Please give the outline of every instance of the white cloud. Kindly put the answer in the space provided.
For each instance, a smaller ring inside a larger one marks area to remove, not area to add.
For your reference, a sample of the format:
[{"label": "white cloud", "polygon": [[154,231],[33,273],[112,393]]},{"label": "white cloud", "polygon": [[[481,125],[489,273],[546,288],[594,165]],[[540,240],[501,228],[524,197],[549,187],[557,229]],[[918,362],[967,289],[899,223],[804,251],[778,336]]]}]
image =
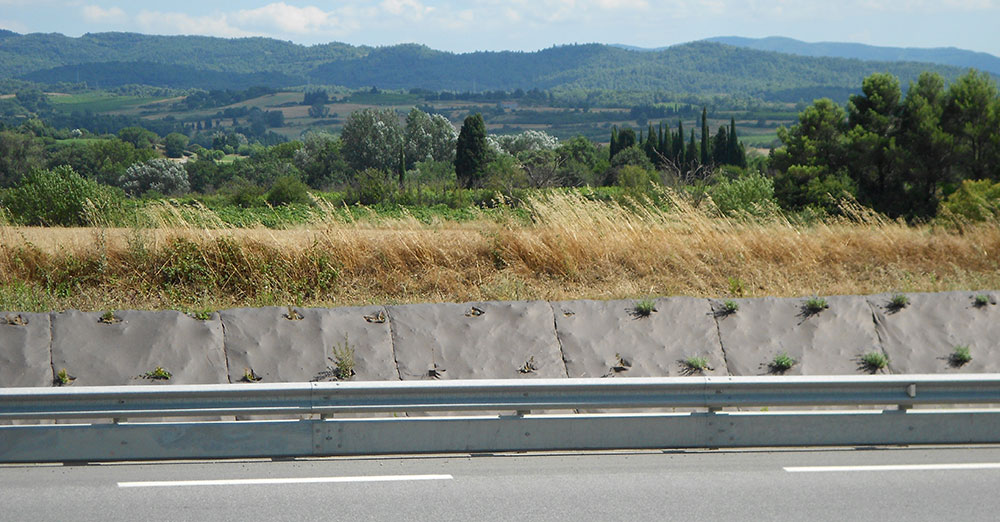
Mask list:
[{"label": "white cloud", "polygon": [[315,6],[297,7],[280,2],[266,5],[257,9],[241,10],[232,15],[233,24],[239,27],[251,27],[267,32],[276,30],[281,33],[302,34],[309,34],[336,26],[339,22],[333,12],[327,12]]},{"label": "white cloud", "polygon": [[87,5],[82,8],[82,13],[85,20],[93,22],[120,22],[127,19],[127,15],[121,8],[113,7],[106,9],[96,5]]},{"label": "white cloud", "polygon": [[136,17],[136,22],[143,31],[153,34],[176,34],[230,37],[262,36],[262,33],[253,33],[230,25],[227,21],[227,17],[223,15],[211,15],[195,17],[182,13],[170,13],[151,11],[142,11]]},{"label": "white cloud", "polygon": [[423,4],[417,0],[384,0],[380,5],[384,12],[397,16],[403,15],[412,16],[418,21],[434,10],[434,8]]}]

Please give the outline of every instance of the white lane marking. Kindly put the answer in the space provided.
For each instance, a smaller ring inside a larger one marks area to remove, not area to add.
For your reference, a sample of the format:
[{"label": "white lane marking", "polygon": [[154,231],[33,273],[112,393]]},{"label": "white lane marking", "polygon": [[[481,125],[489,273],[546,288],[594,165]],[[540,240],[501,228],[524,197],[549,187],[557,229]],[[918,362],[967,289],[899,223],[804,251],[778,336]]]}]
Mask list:
[{"label": "white lane marking", "polygon": [[786,467],[782,468],[787,472],[795,473],[798,472],[853,472],[876,471],[922,471],[945,470],[967,470],[1000,469],[1000,463],[958,463],[954,464],[928,464],[906,465],[873,465],[851,466],[818,466]]},{"label": "white lane marking", "polygon": [[320,477],[244,479],[197,480],[118,482],[118,488],[161,487],[210,486],[241,485],[265,485],[288,484],[325,483],[393,482],[398,481],[450,480],[454,477],[449,474],[441,474],[437,475],[398,475],[364,476]]}]

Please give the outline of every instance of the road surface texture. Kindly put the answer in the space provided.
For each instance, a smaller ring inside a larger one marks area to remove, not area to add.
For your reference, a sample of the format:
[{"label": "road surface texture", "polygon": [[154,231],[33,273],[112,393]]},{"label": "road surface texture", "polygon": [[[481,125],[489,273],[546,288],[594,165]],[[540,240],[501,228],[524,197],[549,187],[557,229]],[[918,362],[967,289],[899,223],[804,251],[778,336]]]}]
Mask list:
[{"label": "road surface texture", "polygon": [[1000,507],[1000,446],[983,447],[702,451],[648,451],[539,454],[461,455],[237,461],[126,463],[71,465],[0,465],[0,517],[4,520],[84,520],[107,521],[203,520],[222,521],[378,520],[411,521],[533,520],[581,522],[587,520],[861,520],[886,521],[997,520]]}]

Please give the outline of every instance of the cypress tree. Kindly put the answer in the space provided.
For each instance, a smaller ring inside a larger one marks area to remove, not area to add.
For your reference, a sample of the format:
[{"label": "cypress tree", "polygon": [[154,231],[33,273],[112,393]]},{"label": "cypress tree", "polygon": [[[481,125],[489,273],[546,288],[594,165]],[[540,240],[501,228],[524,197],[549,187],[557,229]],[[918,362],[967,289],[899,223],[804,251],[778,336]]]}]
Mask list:
[{"label": "cypress tree", "polygon": [[455,169],[458,181],[464,188],[471,188],[479,181],[489,160],[489,149],[486,140],[485,123],[480,113],[466,117],[458,137],[456,148]]},{"label": "cypress tree", "polygon": [[690,139],[685,156],[687,157],[688,162],[692,167],[697,165],[699,156],[698,152],[698,148],[697,144],[695,140],[695,134],[694,129],[690,129]]},{"label": "cypress tree", "polygon": [[615,156],[619,150],[619,143],[618,130],[616,125],[612,127],[609,148],[609,160]]},{"label": "cypress tree", "polygon": [[701,154],[700,156],[702,165],[707,165],[711,163],[709,140],[709,130],[707,122],[707,109],[703,107],[701,122],[702,123],[701,140]]},{"label": "cypress tree", "polygon": [[727,162],[728,164],[739,165],[741,162],[738,156],[738,150],[739,150],[736,133],[735,122],[734,116],[731,119],[728,140],[728,153]]},{"label": "cypress tree", "polygon": [[676,164],[680,165],[684,164],[686,159],[684,153],[684,134],[682,121],[678,119],[678,129],[677,133],[674,137],[674,155]]}]

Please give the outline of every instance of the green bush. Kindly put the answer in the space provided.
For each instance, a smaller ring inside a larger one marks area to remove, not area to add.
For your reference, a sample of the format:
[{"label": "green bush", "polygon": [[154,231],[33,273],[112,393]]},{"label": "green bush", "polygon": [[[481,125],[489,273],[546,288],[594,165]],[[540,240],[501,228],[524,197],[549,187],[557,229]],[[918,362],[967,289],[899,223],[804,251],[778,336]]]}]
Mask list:
[{"label": "green bush", "polygon": [[773,215],[778,209],[774,194],[774,185],[772,179],[757,172],[741,173],[738,178],[732,180],[725,178],[709,188],[708,192],[720,213],[729,216],[745,214],[756,216],[762,216]]},{"label": "green bush", "polygon": [[939,214],[950,215],[972,221],[983,221],[1000,218],[1000,182],[993,183],[989,180],[964,180],[956,191],[947,197],[941,204]]},{"label": "green bush", "polygon": [[860,361],[860,365],[863,370],[869,373],[875,373],[885,369],[888,365],[888,357],[880,351],[872,351],[862,355]]},{"label": "green bush", "polygon": [[972,358],[970,348],[966,345],[959,345],[954,347],[954,351],[950,354],[949,359],[950,364],[955,367],[960,367],[971,362]]},{"label": "green bush", "polygon": [[782,352],[774,357],[771,363],[768,365],[772,373],[784,373],[793,367],[798,361],[791,357],[786,352]]},{"label": "green bush", "polygon": [[35,170],[26,175],[17,186],[7,191],[3,196],[2,205],[7,208],[14,222],[23,225],[65,226],[82,226],[98,221],[113,221],[121,217],[124,195],[121,190],[99,184],[94,181],[83,178],[68,166],[60,166],[50,170]]},{"label": "green bush", "polygon": [[265,200],[272,206],[277,206],[293,204],[310,204],[311,200],[309,196],[308,186],[298,178],[294,176],[282,176],[277,179],[265,196]]}]

